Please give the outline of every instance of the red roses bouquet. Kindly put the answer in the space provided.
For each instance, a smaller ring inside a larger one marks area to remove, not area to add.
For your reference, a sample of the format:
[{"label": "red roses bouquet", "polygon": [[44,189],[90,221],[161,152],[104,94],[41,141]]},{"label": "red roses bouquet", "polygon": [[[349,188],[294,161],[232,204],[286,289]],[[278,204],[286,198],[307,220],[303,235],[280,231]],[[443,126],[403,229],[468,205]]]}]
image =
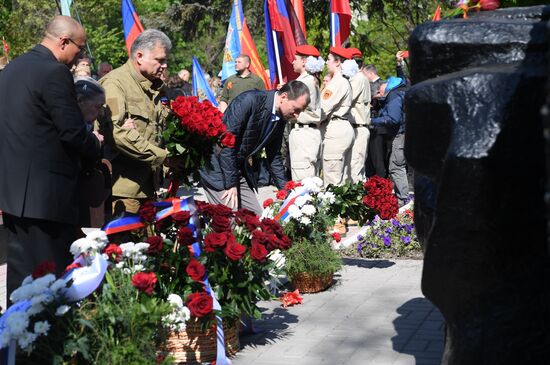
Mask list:
[{"label": "red roses bouquet", "polygon": [[393,192],[393,184],[389,179],[373,176],[365,182],[353,183],[347,183],[341,186],[329,185],[328,190],[334,193],[335,199],[330,211],[334,215],[352,219],[357,221],[362,224],[373,219],[377,215],[383,220],[388,220],[396,216],[398,212],[398,201]]},{"label": "red roses bouquet", "polygon": [[190,174],[197,182],[199,177],[199,169],[209,165],[214,146],[233,148],[235,144],[235,136],[226,130],[226,126],[222,122],[223,114],[208,101],[199,102],[198,98],[193,96],[189,97],[179,96],[171,104],[172,113],[167,123],[166,129],[163,133],[163,137],[172,162],[174,178],[188,184]]}]

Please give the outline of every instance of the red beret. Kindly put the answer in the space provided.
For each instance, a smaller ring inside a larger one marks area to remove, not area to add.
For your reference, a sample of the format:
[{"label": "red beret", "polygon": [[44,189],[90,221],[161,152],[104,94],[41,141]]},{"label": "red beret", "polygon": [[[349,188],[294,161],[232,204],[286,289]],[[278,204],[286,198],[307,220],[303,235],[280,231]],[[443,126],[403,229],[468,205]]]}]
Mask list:
[{"label": "red beret", "polygon": [[330,53],[332,53],[345,59],[351,59],[352,57],[351,53],[347,48],[341,47],[330,47]]},{"label": "red beret", "polygon": [[314,46],[310,45],[301,45],[296,47],[296,53],[302,55],[308,56],[319,57],[320,53]]},{"label": "red beret", "polygon": [[350,53],[351,51],[351,56],[353,57],[357,57],[361,58],[362,57],[362,53],[359,49],[355,48],[349,48]]}]

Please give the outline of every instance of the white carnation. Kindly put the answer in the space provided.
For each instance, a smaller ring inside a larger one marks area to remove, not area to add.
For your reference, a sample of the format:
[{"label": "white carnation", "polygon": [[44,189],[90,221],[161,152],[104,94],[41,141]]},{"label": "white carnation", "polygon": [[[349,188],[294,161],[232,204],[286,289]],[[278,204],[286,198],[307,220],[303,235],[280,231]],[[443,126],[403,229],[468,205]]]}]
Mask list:
[{"label": "white carnation", "polygon": [[94,230],[96,231],[89,232],[86,237],[87,238],[95,243],[95,249],[99,251],[101,250],[108,244],[109,240],[106,233],[104,231],[100,230]]},{"label": "white carnation", "polygon": [[302,213],[307,216],[311,216],[315,214],[316,213],[316,209],[313,205],[309,204],[302,206]]},{"label": "white carnation", "polygon": [[21,285],[23,286],[32,283],[33,280],[32,275],[28,275],[23,281]]},{"label": "white carnation", "polygon": [[75,258],[82,254],[86,254],[86,253],[90,252],[95,245],[94,241],[91,240],[86,237],[77,240],[72,243],[70,247],[70,251],[73,256]]},{"label": "white carnation", "polygon": [[18,339],[18,343],[20,347],[24,350],[29,350],[29,348],[33,343],[36,340],[37,336],[36,334],[28,332],[23,333]]},{"label": "white carnation", "polygon": [[293,218],[298,218],[302,216],[302,212],[301,211],[297,206],[293,205],[291,205],[288,209],[288,211],[289,215]]},{"label": "white carnation", "polygon": [[0,349],[4,348],[9,346],[9,342],[11,341],[11,332],[5,328],[0,332]]},{"label": "white carnation", "polygon": [[36,303],[30,307],[26,312],[29,317],[33,316],[40,313],[44,310],[44,305],[43,305],[40,303]]},{"label": "white carnation", "polygon": [[55,313],[56,316],[62,316],[66,314],[70,309],[71,308],[67,305],[62,305],[58,307]]},{"label": "white carnation", "polygon": [[138,252],[142,252],[147,251],[150,245],[149,243],[141,242],[135,244],[135,250]]},{"label": "white carnation", "polygon": [[335,194],[331,192],[326,192],[319,195],[322,201],[330,205],[331,203],[332,205],[335,201]]},{"label": "white carnation", "polygon": [[39,321],[41,322],[36,322],[34,326],[34,332],[38,335],[46,335],[48,332],[51,326],[50,325],[47,321]]},{"label": "white carnation", "polygon": [[25,332],[29,322],[28,314],[25,312],[15,312],[10,314],[6,320],[6,324],[10,331],[13,336],[18,336]]},{"label": "white carnation", "polygon": [[317,177],[309,177],[311,178],[306,178],[301,181],[303,185],[308,191],[312,193],[316,193],[320,192],[323,186],[323,180]]},{"label": "white carnation", "polygon": [[311,223],[311,219],[309,217],[305,216],[304,216],[300,218],[300,222],[305,225],[307,225]]},{"label": "white carnation", "polygon": [[296,198],[295,202],[296,206],[301,207],[308,202],[311,198],[310,196],[306,194],[307,195],[303,195]]},{"label": "white carnation", "polygon": [[169,303],[170,303],[176,307],[176,308],[180,308],[184,307],[182,298],[180,296],[176,294],[170,294],[167,299]]},{"label": "white carnation", "polygon": [[305,68],[307,72],[313,74],[321,72],[323,70],[325,63],[324,59],[321,57],[308,56],[306,60]]},{"label": "white carnation", "polygon": [[66,280],[61,278],[57,280],[51,284],[50,289],[54,294],[61,289],[65,288],[67,286],[67,282]]},{"label": "white carnation", "polygon": [[345,60],[342,65],[342,74],[347,77],[350,78],[354,76],[359,70],[358,65],[355,60]]}]

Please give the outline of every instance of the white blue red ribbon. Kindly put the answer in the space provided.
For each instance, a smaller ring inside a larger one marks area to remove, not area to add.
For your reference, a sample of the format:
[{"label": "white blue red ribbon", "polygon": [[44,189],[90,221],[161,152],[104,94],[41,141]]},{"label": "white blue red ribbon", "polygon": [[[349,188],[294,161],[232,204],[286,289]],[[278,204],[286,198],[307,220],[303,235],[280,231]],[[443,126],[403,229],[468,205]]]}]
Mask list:
[{"label": "white blue red ribbon", "polygon": [[95,291],[99,286],[103,280],[108,266],[108,262],[100,253],[96,253],[92,260],[91,265],[86,265],[84,258],[80,255],[73,263],[82,265],[81,267],[75,268],[66,273],[63,277],[67,282],[72,280],[72,285],[64,290],[63,295],[67,301],[74,302],[84,299]]},{"label": "white blue red ribbon", "polygon": [[299,196],[303,196],[309,194],[310,190],[304,186],[299,186],[292,190],[283,202],[280,209],[278,214],[275,216],[275,220],[282,222],[280,223],[287,221],[290,217],[288,210],[294,204],[296,200]]}]

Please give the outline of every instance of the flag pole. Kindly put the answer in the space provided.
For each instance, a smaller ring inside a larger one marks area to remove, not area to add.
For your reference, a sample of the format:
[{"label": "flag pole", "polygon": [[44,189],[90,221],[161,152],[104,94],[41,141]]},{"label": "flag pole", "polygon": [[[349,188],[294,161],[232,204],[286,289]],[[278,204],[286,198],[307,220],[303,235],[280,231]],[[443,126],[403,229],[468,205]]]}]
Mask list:
[{"label": "flag pole", "polygon": [[273,41],[275,50],[277,67],[278,78],[279,80],[279,84],[282,84],[283,82],[281,66],[279,51],[278,45],[277,34],[275,30],[272,30]]},{"label": "flag pole", "polygon": [[[80,26],[84,27],[82,23],[81,19],[79,15],[77,4],[76,0],[73,1],[75,14],[77,21],[82,25]],[[86,45],[87,51],[89,55],[92,62],[92,66],[94,66],[94,58],[89,45],[89,43],[86,39]]]},{"label": "flag pole", "polygon": [[331,44],[334,48],[336,46],[336,42],[335,25],[335,15],[331,10]]}]

